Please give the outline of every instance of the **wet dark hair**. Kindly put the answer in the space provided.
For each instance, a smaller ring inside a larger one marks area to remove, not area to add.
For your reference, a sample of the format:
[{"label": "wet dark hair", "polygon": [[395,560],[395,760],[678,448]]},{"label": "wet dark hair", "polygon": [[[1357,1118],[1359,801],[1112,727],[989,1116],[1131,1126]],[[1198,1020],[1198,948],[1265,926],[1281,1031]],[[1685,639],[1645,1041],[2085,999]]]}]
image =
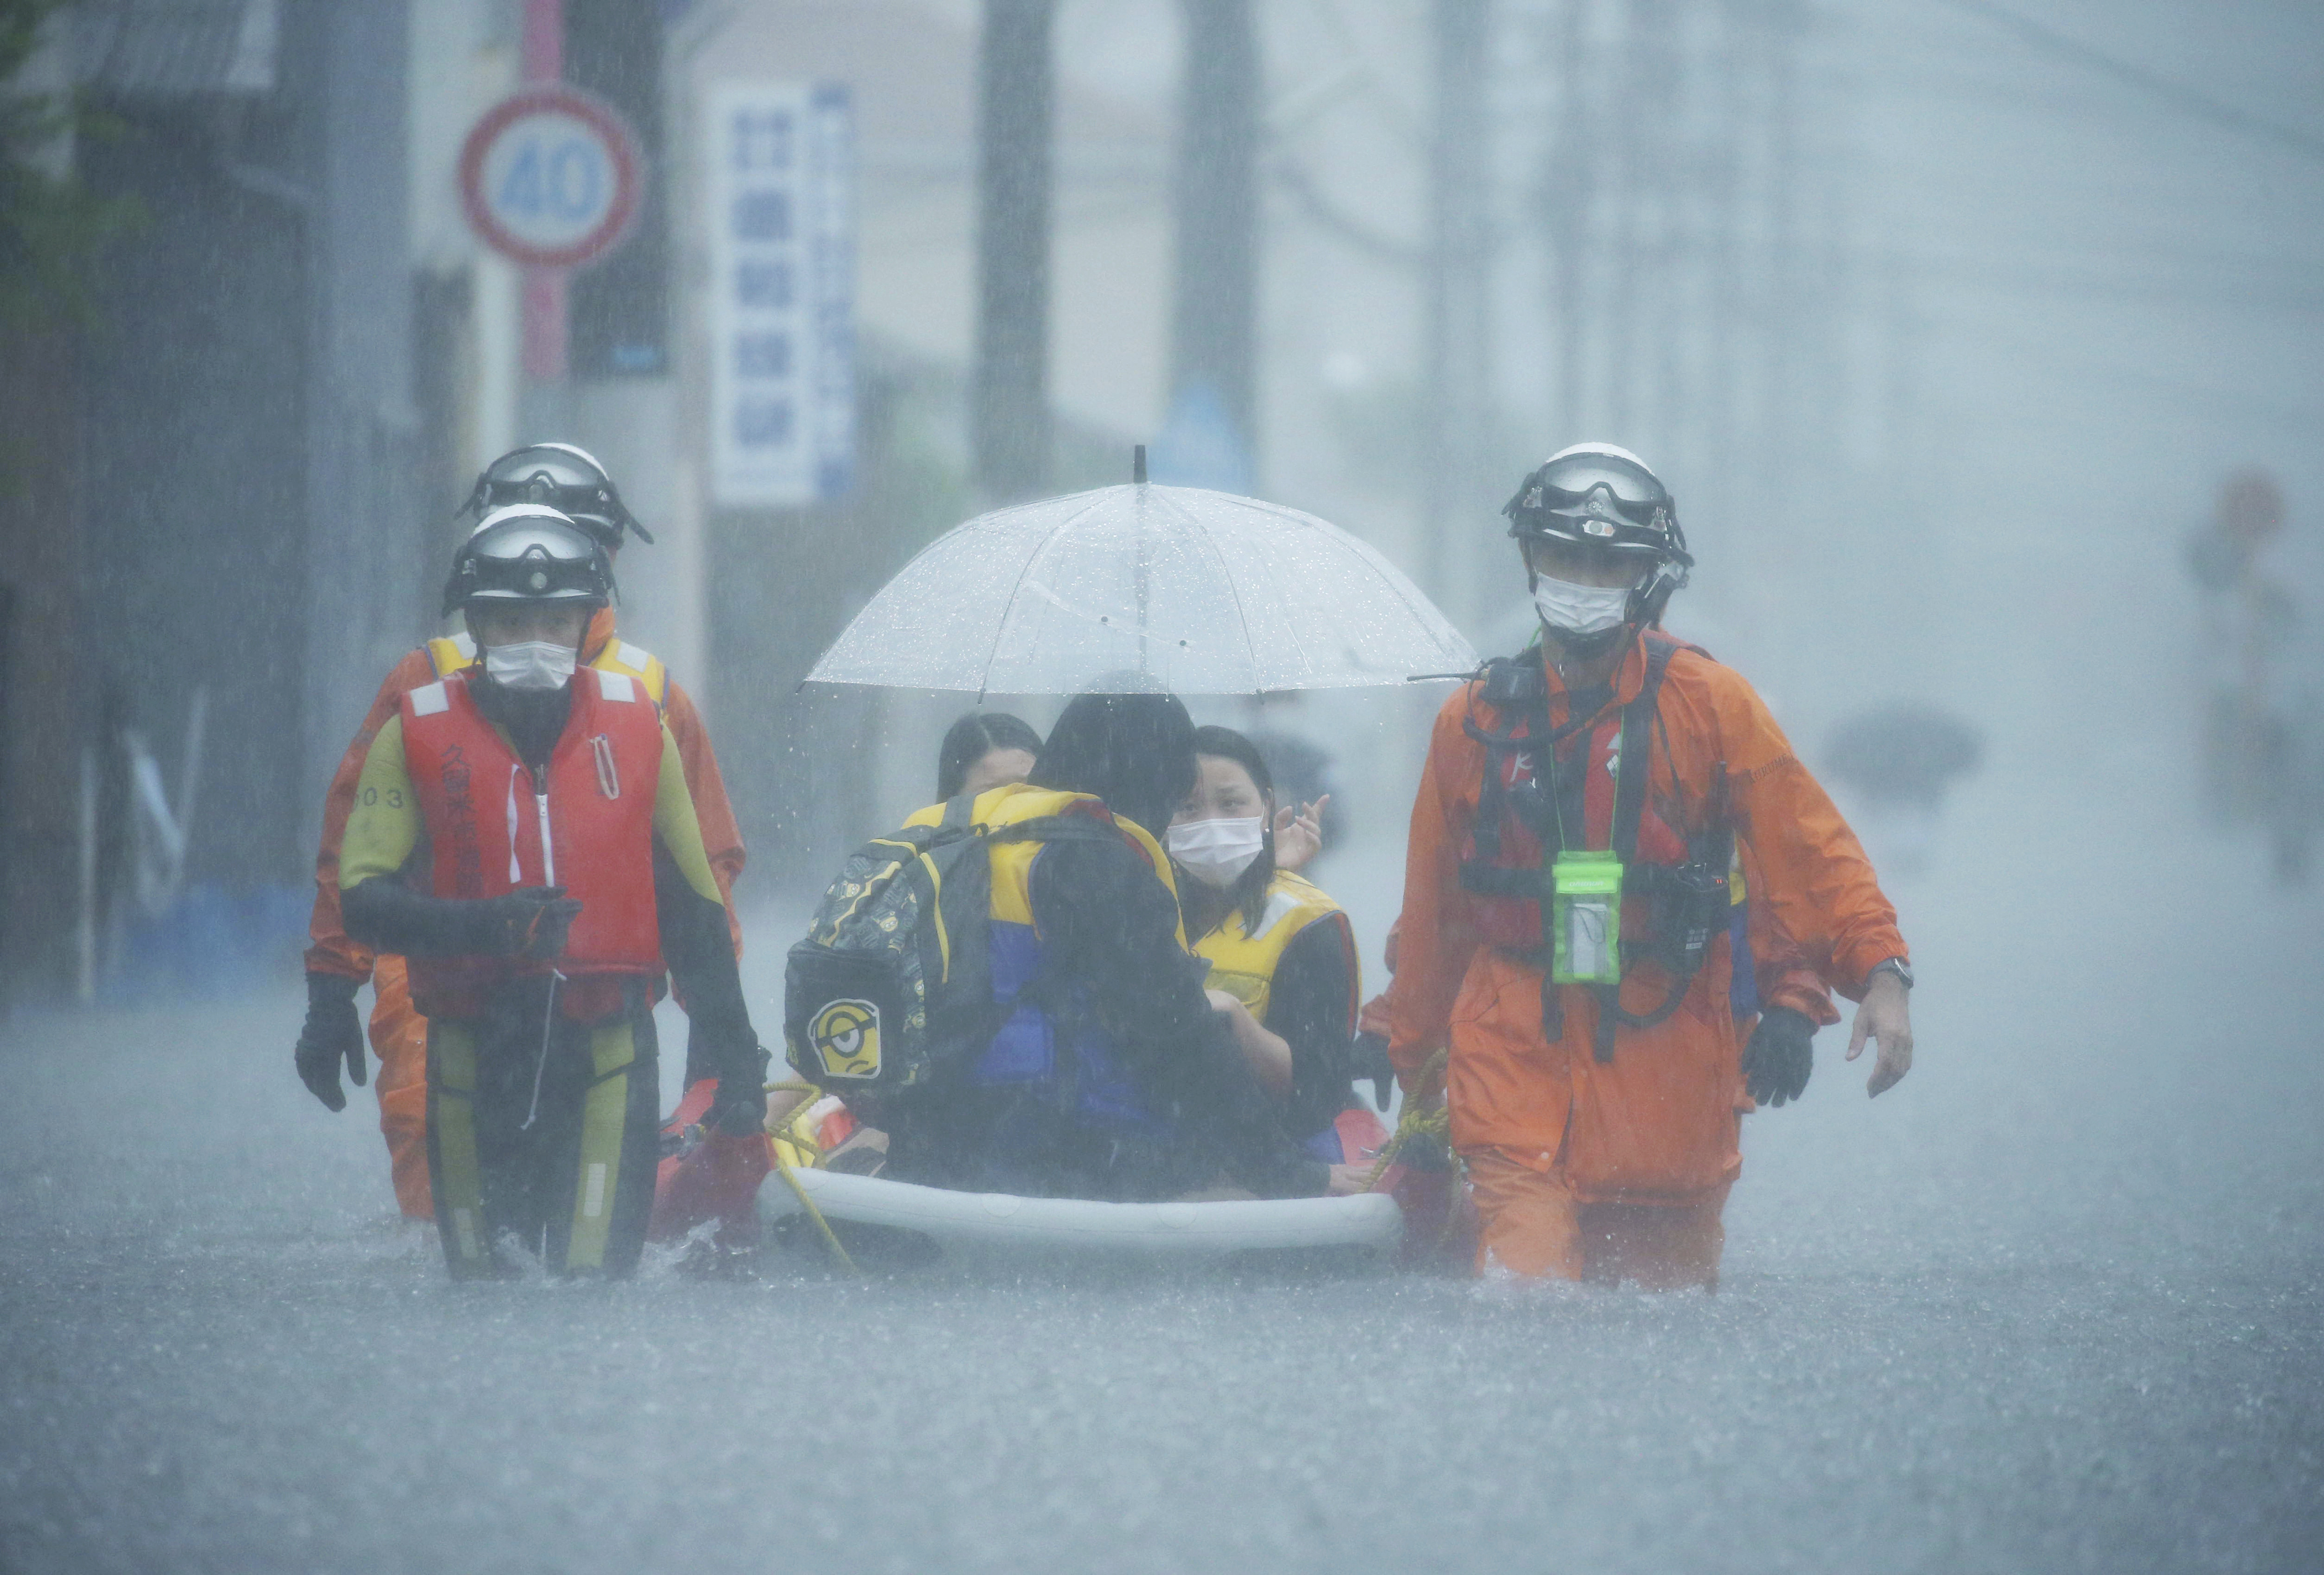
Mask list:
[{"label": "wet dark hair", "polygon": [[1275,792],[1271,775],[1260,752],[1250,740],[1237,731],[1210,724],[1197,729],[1193,738],[1195,754],[1231,760],[1244,768],[1268,806],[1262,810],[1262,851],[1226,891],[1230,911],[1240,911],[1247,934],[1255,935],[1264,915],[1268,891],[1276,874],[1272,809]]},{"label": "wet dark hair", "polygon": [[1010,714],[972,712],[958,718],[946,732],[939,749],[936,800],[945,803],[963,791],[969,771],[991,751],[1017,749],[1038,758],[1044,747],[1039,733],[1019,718]]},{"label": "wet dark hair", "polygon": [[1168,694],[1084,694],[1069,702],[1050,732],[1028,780],[1036,787],[1094,794],[1112,811],[1159,837],[1196,779],[1193,723],[1182,701]]}]

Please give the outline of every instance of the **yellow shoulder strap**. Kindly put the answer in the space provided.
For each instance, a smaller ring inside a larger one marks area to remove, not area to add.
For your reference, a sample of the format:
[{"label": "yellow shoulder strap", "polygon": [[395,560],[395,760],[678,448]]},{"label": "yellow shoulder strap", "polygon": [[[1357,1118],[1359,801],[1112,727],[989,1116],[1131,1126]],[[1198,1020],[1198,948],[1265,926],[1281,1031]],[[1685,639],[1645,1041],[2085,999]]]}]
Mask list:
[{"label": "yellow shoulder strap", "polygon": [[[589,666],[626,676],[640,683],[658,708],[664,705],[669,674],[664,664],[651,653],[617,638],[607,641]],[[477,656],[473,640],[466,633],[432,639],[427,642],[427,649],[438,677],[445,677],[473,665]]]},{"label": "yellow shoulder strap", "polygon": [[1322,914],[1342,911],[1342,906],[1327,893],[1302,876],[1291,871],[1278,870],[1269,888],[1270,907],[1279,900],[1286,899],[1304,916],[1300,928]]},{"label": "yellow shoulder strap", "polygon": [[657,656],[616,636],[607,640],[589,664],[603,670],[623,674],[639,682],[658,708],[664,706],[668,678],[666,667]]},{"label": "yellow shoulder strap", "polygon": [[[1019,782],[998,786],[979,796],[971,813],[973,824],[997,828],[1061,812],[1065,806],[1093,797],[1085,794],[1039,788]],[[914,812],[904,823],[907,826],[935,826],[940,824],[947,806],[939,802]]]},{"label": "yellow shoulder strap", "polygon": [[1176,927],[1176,938],[1182,950],[1187,948],[1182,906],[1178,904],[1173,864],[1154,836],[1136,823],[1117,815],[1114,822],[1117,828],[1128,834],[1142,848],[1163,885],[1170,891],[1175,905],[1180,907]]},{"label": "yellow shoulder strap", "polygon": [[[1063,813],[1072,804],[1093,799],[1093,795],[1038,788],[1020,782],[995,788],[977,798],[973,813],[973,824],[989,828],[999,828]],[[1177,897],[1171,861],[1152,835],[1133,822],[1116,815],[1113,825],[1142,848],[1157,874],[1176,902]],[[940,824],[946,806],[939,803],[915,812],[905,823],[908,826],[932,826]],[[1182,949],[1186,944],[1182,916],[1177,924],[1177,938]]]},{"label": "yellow shoulder strap", "polygon": [[1194,950],[1211,963],[1209,984],[1236,996],[1263,1023],[1270,999],[1272,978],[1288,944],[1311,925],[1330,915],[1344,911],[1335,900],[1299,875],[1279,870],[1268,889],[1268,898],[1258,934],[1247,934],[1242,914],[1238,909],[1196,944]]},{"label": "yellow shoulder strap", "polygon": [[474,664],[476,659],[476,649],[469,635],[462,634],[433,638],[427,641],[426,649],[437,676],[440,678],[463,670]]}]

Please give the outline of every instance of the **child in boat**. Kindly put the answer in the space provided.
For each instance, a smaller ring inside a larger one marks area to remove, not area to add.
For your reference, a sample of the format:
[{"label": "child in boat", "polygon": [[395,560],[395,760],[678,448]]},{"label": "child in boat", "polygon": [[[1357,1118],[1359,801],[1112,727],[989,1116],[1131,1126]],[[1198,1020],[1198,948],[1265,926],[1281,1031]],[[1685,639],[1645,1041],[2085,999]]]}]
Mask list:
[{"label": "child in boat", "polygon": [[[1354,1145],[1375,1149],[1386,1134],[1352,1099],[1351,1054],[1360,973],[1347,914],[1327,893],[1277,861],[1278,813],[1270,770],[1255,745],[1232,729],[1213,726],[1195,730],[1198,781],[1176,812],[1167,832],[1190,944],[1209,964],[1209,999],[1228,1019],[1239,1051],[1277,1102],[1285,1126],[1328,1163],[1358,1163],[1368,1156],[1351,1151],[1342,1113],[1364,1117]],[[1296,819],[1312,825],[1316,806],[1300,806]]]},{"label": "child in boat", "polygon": [[1024,786],[992,789],[977,801],[980,823],[1028,813],[1081,815],[1112,827],[1112,838],[995,843],[992,953],[996,994],[1014,1009],[1006,1025],[955,1089],[890,1124],[889,1176],[958,1188],[1125,1201],[1169,1197],[1224,1177],[1262,1196],[1315,1196],[1330,1184],[1329,1168],[1293,1142],[1203,985],[1205,968],[1185,951],[1171,865],[1154,838],[1195,784],[1193,723],[1174,695],[1082,695],[1067,705]]}]

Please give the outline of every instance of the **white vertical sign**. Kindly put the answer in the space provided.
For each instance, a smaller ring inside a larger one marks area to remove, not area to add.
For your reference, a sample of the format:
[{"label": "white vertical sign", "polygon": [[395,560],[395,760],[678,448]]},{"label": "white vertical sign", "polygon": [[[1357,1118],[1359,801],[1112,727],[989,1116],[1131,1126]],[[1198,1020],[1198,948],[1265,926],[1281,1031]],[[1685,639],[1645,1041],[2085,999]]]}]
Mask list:
[{"label": "white vertical sign", "polygon": [[723,82],[707,94],[703,184],[710,228],[709,339],[712,356],[710,459],[712,502],[722,506],[794,506],[837,499],[852,487],[855,443],[852,117],[847,88],[836,84]]}]

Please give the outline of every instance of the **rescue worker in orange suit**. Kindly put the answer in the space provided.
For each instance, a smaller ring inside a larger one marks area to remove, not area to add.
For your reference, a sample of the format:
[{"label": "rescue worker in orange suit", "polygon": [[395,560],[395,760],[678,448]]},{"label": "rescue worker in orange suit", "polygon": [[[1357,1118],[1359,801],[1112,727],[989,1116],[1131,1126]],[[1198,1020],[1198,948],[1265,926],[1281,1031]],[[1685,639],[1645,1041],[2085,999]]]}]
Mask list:
[{"label": "rescue worker in orange suit", "polygon": [[709,1121],[720,1131],[752,1138],[763,1128],[765,1062],[745,1009],[722,894],[708,862],[675,739],[634,677],[578,662],[591,616],[612,597],[611,557],[603,544],[557,510],[524,503],[491,511],[456,555],[445,606],[462,610],[483,660],[405,694],[366,751],[341,850],[341,912],[357,942],[406,958],[414,1006],[426,1018],[427,1155],[439,1233],[454,1278],[501,1277],[521,1268],[511,1242],[558,1273],[627,1274],[644,1241],[659,1153],[659,1079],[652,1009],[668,971],[687,999],[696,1055],[717,1080]]},{"label": "rescue worker in orange suit", "polygon": [[1894,916],[1854,835],[1741,677],[1661,632],[1661,612],[1692,566],[1668,490],[1638,458],[1609,445],[1584,445],[1558,454],[1528,475],[1506,510],[1543,625],[1540,641],[1463,686],[1440,711],[1413,812],[1397,971],[1388,999],[1389,1053],[1409,1093],[1437,1048],[1445,1048],[1451,1140],[1466,1170],[1480,1227],[1476,1263],[1527,1276],[1631,1280],[1655,1286],[1714,1284],[1723,1241],[1720,1213],[1739,1168],[1739,1113],[1799,1095],[1812,1069],[1812,998],[1766,1002],[1746,1046],[1738,1044],[1729,871],[1746,870],[1781,972],[1803,965],[1860,1002],[1848,1058],[1877,1043],[1870,1094],[1890,1089],[1911,1066],[1910,962]]},{"label": "rescue worker in orange suit", "polygon": [[[340,920],[339,848],[365,751],[404,694],[475,664],[475,642],[464,634],[430,640],[404,657],[388,676],[334,776],[327,798],[306,965],[309,1007],[296,1054],[301,1079],[328,1109],[345,1109],[340,1064],[359,1087],[364,1082],[364,1030],[354,999],[365,980],[374,986],[368,1038],[380,1061],[376,1095],[399,1206],[408,1219],[433,1219],[426,1158],[424,1064],[426,1025],[412,1006],[402,958],[375,953],[347,936]],[[711,865],[727,905],[730,936],[739,953],[740,931],[730,893],[744,865],[744,849],[700,712],[656,657],[618,637],[611,607],[596,612],[581,648],[587,665],[632,677],[661,711],[678,748]],[[472,525],[493,509],[518,502],[543,503],[565,512],[617,557],[629,532],[653,540],[627,508],[604,466],[578,447],[551,442],[512,450],[485,468],[462,513]]]}]

